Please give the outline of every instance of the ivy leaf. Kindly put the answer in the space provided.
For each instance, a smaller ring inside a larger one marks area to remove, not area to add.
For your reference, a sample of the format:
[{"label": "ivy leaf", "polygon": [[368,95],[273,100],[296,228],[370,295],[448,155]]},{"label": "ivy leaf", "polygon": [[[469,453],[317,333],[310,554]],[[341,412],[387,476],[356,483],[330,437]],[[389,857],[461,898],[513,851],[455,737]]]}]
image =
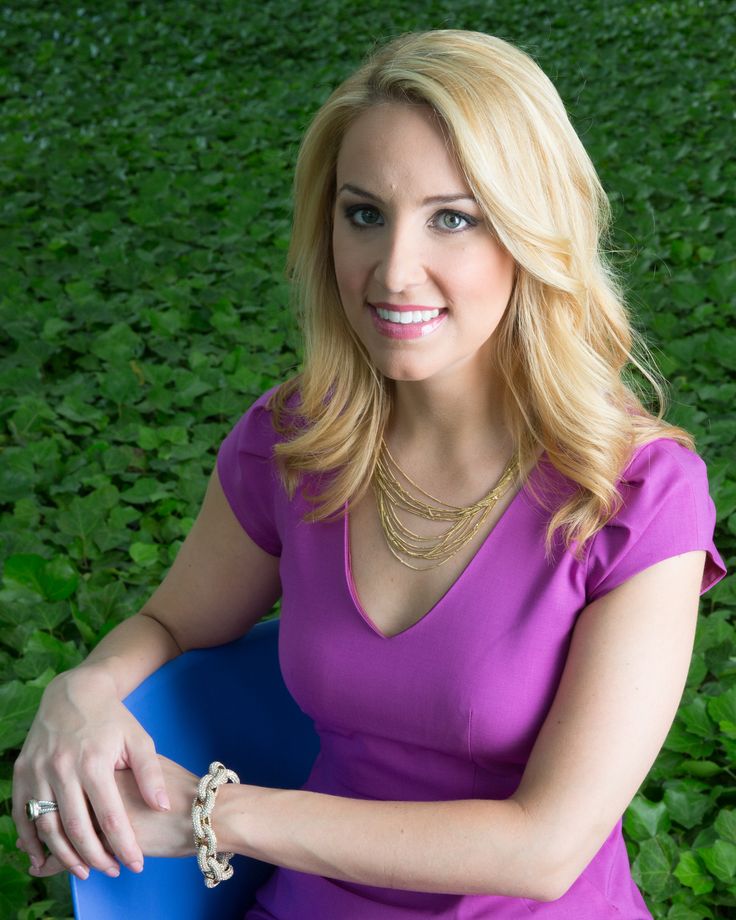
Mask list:
[{"label": "ivy leaf", "polygon": [[44,900],[33,904],[20,910],[17,916],[17,920],[43,920],[54,913],[53,909],[56,905],[55,900]]},{"label": "ivy leaf", "polygon": [[0,915],[7,918],[14,917],[26,902],[28,894],[28,888],[32,880],[30,876],[9,865],[0,865]]},{"label": "ivy leaf", "polygon": [[156,502],[169,497],[171,489],[163,485],[156,480],[151,478],[139,477],[134,483],[132,487],[126,490],[121,493],[121,499],[132,504],[147,504]]},{"label": "ivy leaf", "polygon": [[714,741],[700,738],[687,731],[678,718],[671,727],[666,739],[664,746],[667,750],[690,754],[695,757],[704,757],[710,755],[717,748]]},{"label": "ivy leaf", "polygon": [[81,662],[82,656],[75,644],[71,641],[63,642],[50,634],[40,631],[35,631],[29,638],[24,648],[24,657],[17,661],[15,667],[16,675],[21,678],[29,679],[49,668],[56,673],[60,673],[76,666]]},{"label": "ivy leaf", "polygon": [[721,838],[730,843],[736,844],[736,809],[730,808],[724,808],[719,812],[714,825],[715,829]]},{"label": "ivy leaf", "polygon": [[78,572],[67,557],[58,556],[45,564],[41,578],[41,584],[45,598],[51,602],[64,600],[73,595],[77,588],[79,580]]},{"label": "ivy leaf", "polygon": [[722,771],[722,767],[718,764],[709,760],[687,760],[682,762],[681,767],[684,771],[693,776],[704,778],[709,778],[714,776]]},{"label": "ivy leaf", "polygon": [[[68,616],[68,606],[62,602],[56,603],[48,602],[40,598],[38,594],[20,586],[11,586],[0,591],[0,622],[12,626],[36,628],[43,628],[49,631],[53,630]],[[10,643],[10,638],[7,634],[3,636],[6,643]]]},{"label": "ivy leaf", "polygon": [[641,841],[651,837],[656,837],[658,833],[668,830],[670,825],[670,817],[664,802],[654,803],[645,798],[642,794],[638,794],[631,802],[624,816],[624,828],[627,834],[634,840]]},{"label": "ivy leaf", "polygon": [[715,884],[713,878],[708,875],[695,854],[691,850],[681,853],[679,862],[675,870],[674,874],[682,884],[692,889],[695,894],[699,896],[708,893],[713,890]]},{"label": "ivy leaf", "polygon": [[139,542],[135,542],[130,547],[130,555],[133,561],[145,568],[147,568],[159,562],[159,549],[157,545]]},{"label": "ivy leaf", "polygon": [[0,851],[4,851],[7,853],[13,853],[16,849],[15,845],[18,834],[14,823],[12,819],[9,815],[4,815],[0,817]]},{"label": "ivy leaf", "polygon": [[41,583],[41,573],[46,563],[42,556],[35,554],[16,554],[8,557],[5,561],[3,568],[3,580],[6,584],[11,583],[29,588],[38,594],[43,596],[43,589]]},{"label": "ivy leaf", "polygon": [[59,530],[69,536],[79,539],[82,557],[89,558],[92,552],[95,533],[104,523],[106,511],[105,505],[93,494],[83,498],[77,497],[73,498],[68,507],[57,514],[57,525]]},{"label": "ivy leaf", "polygon": [[141,337],[135,333],[127,323],[119,322],[112,326],[92,343],[91,352],[110,364],[124,365],[139,354],[141,350]]},{"label": "ivy leaf", "polygon": [[712,847],[699,848],[697,851],[711,874],[722,881],[729,884],[733,882],[736,875],[736,845],[724,840],[717,840]]},{"label": "ivy leaf", "polygon": [[[130,601],[125,589],[121,582],[117,580],[100,583],[99,579],[93,575],[89,581],[82,582],[78,594],[78,608],[76,612],[76,618],[83,623],[95,639],[105,623],[109,621],[119,621],[126,615]],[[91,643],[85,635],[85,641]]]},{"label": "ivy leaf", "polygon": [[715,726],[709,717],[705,698],[699,696],[688,705],[680,708],[677,718],[681,719],[688,731],[697,736],[703,738],[711,738],[715,730]]},{"label": "ivy leaf", "polygon": [[723,723],[728,723],[732,724],[736,723],[736,684],[725,693],[710,699],[707,704],[708,711],[711,717],[720,725]]},{"label": "ivy leaf", "polygon": [[698,906],[692,906],[682,903],[674,903],[666,915],[666,920],[713,920],[713,915],[706,907]]},{"label": "ivy leaf", "polygon": [[666,785],[664,796],[664,802],[672,819],[682,826],[688,828],[693,828],[700,825],[705,815],[712,807],[710,798],[702,791],[704,785],[694,780],[683,779]]},{"label": "ivy leaf", "polygon": [[666,833],[643,841],[640,846],[639,852],[632,866],[632,871],[637,881],[646,893],[656,900],[661,900],[678,887],[674,879],[673,872],[677,857],[677,848],[673,840]]},{"label": "ivy leaf", "polygon": [[22,742],[39,705],[43,690],[39,687],[14,680],[0,687],[0,752],[18,745]]},{"label": "ivy leaf", "polygon": [[59,557],[49,562],[36,554],[16,554],[8,557],[4,563],[3,578],[6,583],[27,587],[49,601],[64,600],[73,594],[78,584],[78,574],[67,558]]}]

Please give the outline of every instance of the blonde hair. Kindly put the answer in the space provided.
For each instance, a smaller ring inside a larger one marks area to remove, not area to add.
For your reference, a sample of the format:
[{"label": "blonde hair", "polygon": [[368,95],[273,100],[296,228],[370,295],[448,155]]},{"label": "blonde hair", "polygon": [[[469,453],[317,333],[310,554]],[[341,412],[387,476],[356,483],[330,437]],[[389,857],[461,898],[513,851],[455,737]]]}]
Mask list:
[{"label": "blonde hair", "polygon": [[[560,527],[566,544],[579,550],[621,506],[616,484],[635,446],[664,435],[692,447],[689,434],[662,421],[664,399],[661,381],[638,354],[647,354],[629,322],[622,287],[600,247],[610,228],[610,205],[593,166],[552,83],[528,54],[496,37],[470,31],[440,30],[401,36],[374,54],[327,99],[306,131],[299,153],[294,184],[295,209],[288,263],[305,340],[303,373],[280,388],[271,401],[276,427],[287,436],[275,449],[286,488],[292,495],[304,475],[328,473],[308,518],[316,521],[337,515],[347,501],[359,498],[369,485],[392,402],[392,383],[377,371],[344,315],[336,285],[331,242],[337,156],[346,130],[365,109],[385,101],[427,105],[436,113],[487,222],[516,263],[516,281],[506,312],[496,331],[496,362],[505,385],[504,412],[525,479],[543,449],[551,462],[576,488],[551,505],[546,549]],[[634,367],[649,382],[659,407],[658,415],[648,412],[624,375]]]}]

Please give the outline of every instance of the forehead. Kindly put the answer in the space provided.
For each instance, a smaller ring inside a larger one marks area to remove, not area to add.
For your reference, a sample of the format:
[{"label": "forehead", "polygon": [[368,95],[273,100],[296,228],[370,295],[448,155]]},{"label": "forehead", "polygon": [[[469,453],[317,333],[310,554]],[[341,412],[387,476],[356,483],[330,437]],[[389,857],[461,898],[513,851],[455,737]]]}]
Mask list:
[{"label": "forehead", "polygon": [[420,188],[428,193],[468,191],[468,187],[454,154],[434,112],[427,106],[398,103],[381,103],[370,108],[359,115],[345,133],[337,158],[337,181],[338,189],[344,182],[359,185],[371,191],[381,191],[385,194]]}]

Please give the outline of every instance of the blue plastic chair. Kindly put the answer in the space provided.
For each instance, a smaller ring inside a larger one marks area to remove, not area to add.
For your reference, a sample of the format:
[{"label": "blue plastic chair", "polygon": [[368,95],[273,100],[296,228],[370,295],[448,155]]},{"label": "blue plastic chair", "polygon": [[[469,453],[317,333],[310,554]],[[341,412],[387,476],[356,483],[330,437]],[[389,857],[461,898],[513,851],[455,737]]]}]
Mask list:
[{"label": "blue plastic chair", "polygon": [[[158,752],[181,764],[201,777],[214,759],[237,771],[242,783],[283,788],[299,788],[307,778],[320,747],[312,721],[298,707],[283,682],[278,659],[278,618],[257,624],[242,639],[216,648],[190,651],[169,662],[144,681],[124,702],[153,738]],[[184,859],[146,858],[143,873],[135,874],[121,867],[121,877],[112,879],[94,870],[85,882],[70,876],[75,916],[79,920],[119,920],[135,917],[145,920],[156,918],[240,920],[254,900],[254,892],[273,873],[273,865],[236,855],[233,860],[234,876],[213,889],[207,889],[194,856]]]}]

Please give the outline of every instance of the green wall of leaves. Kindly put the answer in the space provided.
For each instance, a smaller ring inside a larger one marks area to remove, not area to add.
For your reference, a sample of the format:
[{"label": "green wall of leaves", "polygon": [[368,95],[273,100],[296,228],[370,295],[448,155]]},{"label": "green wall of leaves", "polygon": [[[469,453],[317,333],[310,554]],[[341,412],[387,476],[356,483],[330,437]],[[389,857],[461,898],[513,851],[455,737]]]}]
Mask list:
[{"label": "green wall of leaves", "polygon": [[[3,560],[0,629],[0,916],[25,920],[71,913],[65,879],[37,882],[28,877],[9,813],[11,766],[44,686],[56,672],[74,666],[105,632],[138,607],[168,567],[193,519],[220,439],[253,398],[298,367],[298,342],[282,271],[289,230],[290,181],[298,139],[316,107],[374,43],[403,31],[439,27],[479,29],[510,39],[532,54],[557,85],[615,207],[615,262],[627,276],[631,307],[673,389],[670,417],[691,429],[707,462],[719,515],[717,542],[732,570],[736,564],[736,374],[733,67],[736,8],[727,2],[499,2],[472,0],[275,2],[162,0],[158,2],[13,0],[0,6],[0,421],[0,556]],[[705,597],[693,661],[681,708],[663,751],[625,817],[625,832],[635,875],[656,918],[683,920],[730,917],[736,904],[736,814],[732,763],[736,753],[735,582],[733,576]]]}]

